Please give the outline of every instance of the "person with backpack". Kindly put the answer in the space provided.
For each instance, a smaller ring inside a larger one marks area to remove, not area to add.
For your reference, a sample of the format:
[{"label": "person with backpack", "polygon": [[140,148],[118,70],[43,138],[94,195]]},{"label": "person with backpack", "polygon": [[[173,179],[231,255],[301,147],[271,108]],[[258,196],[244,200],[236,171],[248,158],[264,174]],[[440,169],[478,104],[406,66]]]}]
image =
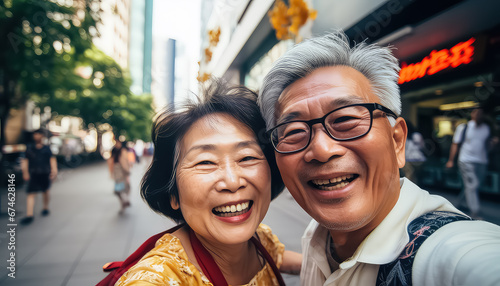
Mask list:
[{"label": "person with backpack", "polygon": [[258,101],[267,126],[267,135],[275,150],[276,161],[285,185],[296,201],[313,219],[306,230],[302,239],[303,259],[301,274],[301,285],[423,285],[427,286],[466,285],[500,285],[500,226],[482,221],[472,221],[443,197],[430,194],[406,178],[400,178],[399,169],[405,165],[406,121],[400,116],[402,109],[398,82],[400,66],[390,49],[373,44],[360,43],[352,47],[345,33],[336,31],[329,34],[303,41],[295,46],[278,59],[264,78]]},{"label": "person with backpack", "polygon": [[[301,255],[287,250],[268,226],[261,224],[271,202],[283,189],[283,184],[274,160],[273,150],[260,134],[266,128],[256,103],[257,94],[243,87],[231,87],[221,81],[214,80],[205,92],[203,99],[180,107],[176,104],[158,116],[153,127],[152,137],[155,149],[152,162],[141,183],[141,195],[152,210],[178,222],[179,226],[151,239],[123,263],[119,264],[120,268],[130,267],[115,283],[112,278],[98,285],[211,285],[215,286],[236,285],[284,285],[280,272],[300,273]],[[109,274],[114,278],[122,273],[120,269],[117,275]],[[149,247],[153,248],[144,254]],[[133,259],[142,256],[138,261]]]},{"label": "person with backpack", "polygon": [[484,120],[484,111],[482,107],[477,107],[471,111],[471,120],[464,124],[460,124],[457,128],[454,134],[448,162],[446,164],[446,168],[452,168],[458,152],[458,166],[462,179],[466,202],[472,218],[480,219],[480,204],[478,191],[487,173],[488,163],[488,152],[494,144],[498,143],[498,138],[493,137],[489,125]]}]

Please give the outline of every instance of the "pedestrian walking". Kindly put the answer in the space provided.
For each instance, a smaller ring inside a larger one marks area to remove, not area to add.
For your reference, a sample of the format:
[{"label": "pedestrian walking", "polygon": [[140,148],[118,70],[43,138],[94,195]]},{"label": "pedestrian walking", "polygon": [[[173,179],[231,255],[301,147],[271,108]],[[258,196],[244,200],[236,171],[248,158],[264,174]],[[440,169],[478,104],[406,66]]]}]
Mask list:
[{"label": "pedestrian walking", "polygon": [[413,124],[409,121],[406,121],[408,130],[408,135],[406,140],[405,151],[405,165],[402,169],[404,173],[404,176],[413,182],[418,184],[418,180],[420,171],[422,166],[426,160],[426,156],[424,152],[425,148],[425,144],[424,139],[421,133],[417,131]]},{"label": "pedestrian walking", "polygon": [[[478,107],[471,111],[471,120],[458,126],[454,134],[449,157],[446,167],[450,168],[454,167],[455,158],[458,152],[458,167],[462,178],[463,186],[463,193],[470,213],[473,218],[480,218],[480,204],[478,192],[479,188],[483,181],[487,173],[488,161],[488,152],[498,141],[498,137],[492,137],[492,133],[489,125],[484,120],[484,111],[482,107]],[[463,202],[463,195],[459,195],[458,206]]]},{"label": "pedestrian walking", "polygon": [[134,150],[136,155],[136,159],[137,163],[140,163],[140,161],[143,155],[144,151],[144,142],[141,140],[137,140],[134,145]]},{"label": "pedestrian walking", "polygon": [[37,193],[42,191],[43,197],[43,209],[41,215],[46,216],[50,214],[49,205],[51,180],[55,179],[58,171],[56,158],[52,154],[50,147],[44,144],[45,135],[43,129],[39,129],[33,132],[33,144],[28,144],[24,157],[21,162],[21,166],[24,180],[28,181],[27,192],[27,201],[26,216],[19,222],[22,224],[30,224],[34,219],[34,207]]},{"label": "pedestrian walking", "polygon": [[128,153],[127,154],[128,159],[130,166],[131,169],[137,161],[137,156],[134,147],[134,142],[128,141],[129,142],[124,142],[124,144],[127,148]]},{"label": "pedestrian walking", "polygon": [[111,156],[108,160],[108,165],[110,174],[114,181],[114,193],[116,194],[120,201],[121,206],[120,210],[120,214],[122,214],[126,207],[130,206],[129,196],[130,190],[130,180],[129,182],[130,168],[131,166],[128,157],[128,149],[124,143],[118,140],[117,139],[111,153]]}]

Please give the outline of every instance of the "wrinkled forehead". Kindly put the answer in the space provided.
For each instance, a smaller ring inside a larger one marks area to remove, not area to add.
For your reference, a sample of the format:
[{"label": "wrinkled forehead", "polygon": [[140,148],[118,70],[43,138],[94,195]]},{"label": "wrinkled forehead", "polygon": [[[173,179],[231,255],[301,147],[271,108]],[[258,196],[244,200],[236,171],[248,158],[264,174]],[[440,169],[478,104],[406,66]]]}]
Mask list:
[{"label": "wrinkled forehead", "polygon": [[[215,134],[237,137],[243,134],[249,137],[256,138],[256,136],[252,129],[246,123],[242,122],[230,114],[219,112],[215,112],[203,116],[199,118],[191,124],[182,137],[178,138],[178,141],[181,145],[185,143],[187,137],[203,138],[212,135],[217,135]],[[231,131],[238,130],[238,134]]]},{"label": "wrinkled forehead", "polygon": [[350,67],[342,66],[326,67],[318,68],[308,75],[295,81],[284,89],[277,100],[275,107],[275,120],[290,109],[292,105],[301,105],[301,102],[313,102],[313,104],[319,104],[320,97],[322,104],[328,103],[332,107],[339,107],[356,103],[379,102],[378,98],[373,92],[370,81],[360,72]]}]

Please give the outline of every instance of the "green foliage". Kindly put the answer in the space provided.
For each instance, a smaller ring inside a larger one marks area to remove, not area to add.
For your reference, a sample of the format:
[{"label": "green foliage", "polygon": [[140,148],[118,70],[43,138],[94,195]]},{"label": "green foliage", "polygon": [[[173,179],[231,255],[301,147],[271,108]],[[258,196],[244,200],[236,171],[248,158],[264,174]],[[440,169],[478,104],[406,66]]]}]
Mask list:
[{"label": "green foliage", "polygon": [[[99,21],[100,0],[84,0],[78,11],[73,7],[62,6],[50,0],[0,0],[0,83],[4,88],[4,92],[0,92],[2,100],[13,106],[18,106],[31,98],[39,107],[50,106],[55,115],[69,115],[81,117],[86,127],[90,124],[97,126],[107,123],[112,126],[115,132],[123,134],[130,140],[140,139],[148,140],[152,116],[151,95],[133,95],[130,91],[131,81],[128,76],[116,62],[93,45],[92,38],[97,35],[96,25]],[[4,112],[2,119],[6,117]]]},{"label": "green foliage", "polygon": [[55,92],[55,96],[40,96],[36,99],[39,106],[49,106],[60,115],[71,115],[81,117],[85,125],[92,124],[96,126],[107,123],[112,126],[115,132],[125,135],[129,141],[139,139],[148,140],[150,130],[152,122],[152,99],[150,95],[135,95],[130,92],[131,81],[128,76],[114,60],[93,46],[92,48],[86,51],[77,66],[77,70],[90,72],[88,78],[80,77],[76,83],[61,81]]},{"label": "green foliage", "polygon": [[61,6],[51,1],[23,0],[2,0],[0,6],[0,37],[2,44],[0,44],[0,70],[5,82],[5,77],[20,91],[11,95],[14,104],[21,104],[28,98],[31,93],[47,94],[52,95],[55,86],[66,79],[74,82],[78,80],[73,72],[75,63],[84,52],[92,46],[91,38],[97,33],[96,24],[99,20],[98,14],[99,0],[84,0],[85,6],[78,13],[73,7]]}]

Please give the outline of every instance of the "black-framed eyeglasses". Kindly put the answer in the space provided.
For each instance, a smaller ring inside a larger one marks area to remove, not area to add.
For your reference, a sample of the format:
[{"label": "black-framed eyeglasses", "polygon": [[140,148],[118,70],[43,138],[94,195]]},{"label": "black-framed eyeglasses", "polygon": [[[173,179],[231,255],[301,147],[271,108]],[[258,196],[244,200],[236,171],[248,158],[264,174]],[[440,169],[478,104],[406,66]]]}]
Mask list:
[{"label": "black-framed eyeglasses", "polygon": [[388,116],[396,118],[398,117],[393,111],[377,103],[362,103],[349,105],[338,108],[331,111],[321,118],[313,119],[308,121],[298,120],[289,121],[278,125],[268,131],[273,146],[276,151],[283,154],[298,152],[307,148],[310,143],[312,135],[311,129],[314,124],[321,123],[331,138],[338,141],[347,141],[356,139],[362,137],[371,131],[374,110],[381,110]]}]

